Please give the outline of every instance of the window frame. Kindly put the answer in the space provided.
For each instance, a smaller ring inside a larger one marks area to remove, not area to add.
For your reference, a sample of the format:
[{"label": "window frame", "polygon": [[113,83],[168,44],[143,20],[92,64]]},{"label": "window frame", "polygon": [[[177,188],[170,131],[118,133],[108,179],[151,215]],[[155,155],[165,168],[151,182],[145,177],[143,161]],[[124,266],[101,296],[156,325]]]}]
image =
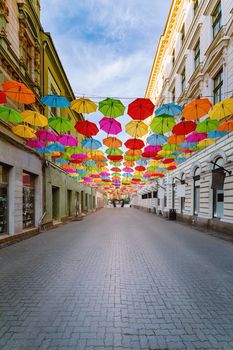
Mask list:
[{"label": "window frame", "polygon": [[[215,104],[221,101],[223,97],[223,93],[222,89],[223,83],[223,68],[221,68],[218,72],[213,79],[213,92],[214,104]],[[220,76],[221,80],[216,84],[216,82]]]},{"label": "window frame", "polygon": [[[212,189],[213,197],[212,205],[213,211],[213,218],[219,220],[221,219],[224,214],[222,216],[218,216],[218,211],[217,206],[218,202],[222,202],[223,204],[223,211],[224,209],[224,188],[221,190]],[[215,171],[223,171],[224,173],[224,169],[222,168],[223,169],[219,168],[222,167],[224,163],[224,161],[223,157],[219,156],[214,160],[213,168],[212,169],[212,173]],[[222,201],[219,201],[217,200],[219,195],[222,195]],[[218,164],[219,160],[220,161],[220,159],[222,164]]]},{"label": "window frame", "polygon": [[[215,38],[220,30],[222,26],[222,12],[221,1],[219,1],[215,7],[215,8],[212,14],[212,26],[213,38]],[[217,28],[217,32],[216,30]]]},{"label": "window frame", "polygon": [[184,92],[186,85],[186,68],[184,67],[181,73],[181,89],[182,93]]},{"label": "window frame", "polygon": [[200,64],[200,40],[199,38],[194,48],[194,66],[195,70],[197,69]]},{"label": "window frame", "polygon": [[199,5],[199,1],[198,0],[194,0],[193,3],[194,17],[196,15]]}]

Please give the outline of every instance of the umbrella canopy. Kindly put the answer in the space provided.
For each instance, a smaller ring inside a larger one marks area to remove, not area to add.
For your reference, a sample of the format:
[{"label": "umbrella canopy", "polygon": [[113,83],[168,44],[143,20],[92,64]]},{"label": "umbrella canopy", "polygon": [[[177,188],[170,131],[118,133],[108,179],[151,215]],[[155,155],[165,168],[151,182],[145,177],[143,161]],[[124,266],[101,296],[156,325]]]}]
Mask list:
[{"label": "umbrella canopy", "polygon": [[119,149],[115,148],[109,148],[105,151],[106,153],[106,154],[115,156],[122,155],[123,153],[123,151]]},{"label": "umbrella canopy", "polygon": [[40,138],[42,140],[48,142],[55,142],[57,140],[57,136],[52,132],[48,130],[39,130],[35,133],[36,135],[36,136]]},{"label": "umbrella canopy", "polygon": [[163,135],[159,134],[154,134],[150,135],[147,139],[147,143],[150,145],[155,146],[162,145],[167,142],[167,137]]},{"label": "umbrella canopy", "polygon": [[117,172],[121,172],[121,169],[118,167],[113,167],[112,166],[111,171]]},{"label": "umbrella canopy", "polygon": [[122,146],[122,141],[115,137],[110,137],[112,136],[108,137],[104,139],[103,140],[103,144],[108,147],[111,148],[118,148]]},{"label": "umbrella canopy", "polygon": [[112,118],[116,118],[124,114],[125,108],[125,107],[120,100],[109,98],[99,102],[99,111],[105,116],[111,117]]},{"label": "umbrella canopy", "polygon": [[130,149],[134,150],[138,149],[142,149],[144,146],[144,142],[142,140],[135,138],[131,139],[130,139],[125,142],[125,146]]},{"label": "umbrella canopy", "polygon": [[26,145],[32,148],[43,148],[45,147],[45,143],[43,141],[36,139],[38,138],[32,138],[34,139],[29,139],[26,143]]},{"label": "umbrella canopy", "polygon": [[233,98],[228,98],[230,99],[225,99],[218,103],[214,105],[213,109],[209,112],[209,115],[210,119],[214,119],[219,120],[224,118],[233,114]]},{"label": "umbrella canopy", "polygon": [[174,134],[168,137],[168,143],[177,145],[178,144],[179,144],[185,141],[185,136],[183,135],[178,135]]},{"label": "umbrella canopy", "polygon": [[186,137],[186,141],[191,142],[198,142],[206,138],[207,138],[207,134],[205,133],[199,133],[194,131],[194,132],[189,135]]},{"label": "umbrella canopy", "polygon": [[225,133],[227,132],[214,130],[209,132],[208,133],[208,138],[216,138],[224,136],[228,133]]},{"label": "umbrella canopy", "polygon": [[154,133],[159,134],[164,134],[172,130],[172,129],[175,124],[175,122],[174,117],[165,117],[167,118],[159,117],[154,117],[150,126],[151,129]]},{"label": "umbrella canopy", "polygon": [[208,114],[212,106],[212,103],[206,98],[202,98],[204,99],[197,99],[186,105],[183,110],[183,117],[187,120],[198,120],[202,117]]},{"label": "umbrella canopy", "polygon": [[63,145],[66,146],[77,146],[78,142],[77,139],[72,136],[73,135],[67,134],[62,134],[64,135],[60,135],[60,137],[58,137],[57,141]]},{"label": "umbrella canopy", "polygon": [[150,146],[146,146],[144,149],[144,152],[149,152],[156,153],[162,149],[162,146],[157,145],[159,146],[154,146],[148,145]]},{"label": "umbrella canopy", "polygon": [[6,95],[4,91],[0,91],[0,104],[4,104],[8,102],[7,101]]},{"label": "umbrella canopy", "polygon": [[47,150],[50,152],[62,152],[66,149],[65,148],[63,145],[56,143],[52,143],[54,144],[51,144],[47,146]]},{"label": "umbrella canopy", "polygon": [[2,86],[5,94],[9,97],[15,101],[19,103],[27,104],[31,104],[35,102],[35,97],[34,93],[23,84],[13,80],[12,80],[2,83]]},{"label": "umbrella canopy", "polygon": [[21,112],[21,117],[23,118],[24,122],[25,122],[31,125],[40,127],[44,127],[48,125],[48,119],[43,115],[38,112],[29,110],[28,110]]},{"label": "umbrella canopy", "polygon": [[25,125],[19,125],[12,127],[12,129],[13,133],[23,138],[30,139],[30,138],[34,138],[35,136],[35,130]]},{"label": "umbrella canopy", "polygon": [[56,131],[59,133],[65,133],[69,131],[73,128],[73,124],[68,120],[64,118],[60,117],[57,117],[53,118],[49,118],[48,122],[50,126],[51,127]]},{"label": "umbrella canopy", "polygon": [[182,107],[180,105],[173,103],[166,103],[168,104],[164,104],[158,108],[157,108],[155,112],[156,116],[160,116],[161,115],[166,114],[170,116],[174,116],[179,115],[182,111]]},{"label": "umbrella canopy", "polygon": [[83,120],[76,122],[75,128],[79,133],[88,137],[95,136],[98,132],[99,131],[96,125],[93,123],[89,121]]},{"label": "umbrella canopy", "polygon": [[219,121],[217,120],[205,119],[207,120],[205,120],[201,122],[197,125],[196,130],[198,132],[203,132],[208,133],[206,132],[212,131],[217,129],[219,125]]},{"label": "umbrella canopy", "polygon": [[129,167],[125,167],[121,170],[127,173],[131,173],[135,171],[131,168]]},{"label": "umbrella canopy", "polygon": [[100,125],[100,129],[104,131],[108,134],[112,134],[115,135],[121,132],[122,131],[121,124],[116,120],[112,118],[107,117],[103,117],[100,121],[99,123]]},{"label": "umbrella canopy", "polygon": [[215,143],[217,141],[214,139],[205,139],[203,140],[199,142],[198,141],[197,147],[202,147],[204,148],[209,146]]},{"label": "umbrella canopy", "polygon": [[79,98],[74,100],[71,102],[71,109],[75,110],[76,112],[82,114],[80,113],[89,114],[96,111],[97,109],[97,104],[90,100],[91,99],[83,98]]},{"label": "umbrella canopy", "polygon": [[144,122],[140,121],[132,121],[128,123],[127,123],[125,127],[126,132],[131,136],[134,137],[141,137],[147,134],[148,132],[148,127]]},{"label": "umbrella canopy", "polygon": [[98,149],[102,147],[102,143],[98,140],[91,138],[88,138],[84,139],[81,143],[83,147],[91,149]]},{"label": "umbrella canopy", "polygon": [[146,170],[146,167],[142,166],[137,166],[136,165],[135,170],[141,172]]},{"label": "umbrella canopy", "polygon": [[135,157],[133,156],[138,156],[142,154],[142,150],[138,149],[134,149],[133,151],[133,149],[129,149],[129,150],[125,152],[126,157],[127,156],[131,156]]},{"label": "umbrella canopy", "polygon": [[177,124],[173,127],[172,132],[177,135],[184,135],[188,134],[192,132],[196,129],[196,123],[192,121],[181,121],[181,122]]},{"label": "umbrella canopy", "polygon": [[5,107],[6,106],[0,106],[0,119],[8,122],[18,124],[16,123],[21,123],[23,120],[21,116],[18,112],[13,109]]},{"label": "umbrella canopy", "polygon": [[50,94],[41,98],[41,101],[44,105],[57,108],[63,108],[70,107],[71,104],[70,103],[64,96],[54,95],[55,94]]},{"label": "umbrella canopy", "polygon": [[151,100],[147,98],[137,98],[137,99],[130,103],[128,107],[128,111],[127,112],[130,117],[135,120],[140,120],[140,121],[144,120],[153,114],[154,108],[155,107]]},{"label": "umbrella canopy", "polygon": [[229,119],[231,120],[227,120],[221,123],[218,128],[217,130],[221,132],[228,132],[233,131],[233,119]]}]

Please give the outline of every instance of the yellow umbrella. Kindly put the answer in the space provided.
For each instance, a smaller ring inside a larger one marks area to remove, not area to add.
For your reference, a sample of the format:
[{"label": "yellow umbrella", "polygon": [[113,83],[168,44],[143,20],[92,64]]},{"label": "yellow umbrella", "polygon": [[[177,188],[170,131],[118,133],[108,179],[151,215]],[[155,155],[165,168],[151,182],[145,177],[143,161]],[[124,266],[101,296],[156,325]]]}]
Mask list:
[{"label": "yellow umbrella", "polygon": [[127,123],[125,127],[126,132],[131,136],[134,137],[141,137],[147,134],[148,132],[148,125],[141,121],[132,121],[128,123]]},{"label": "yellow umbrella", "polygon": [[162,151],[160,151],[157,153],[159,157],[160,156],[165,157],[165,158],[171,155],[172,151],[160,150]]},{"label": "yellow umbrella", "polygon": [[71,102],[71,109],[75,110],[77,113],[81,113],[88,114],[96,111],[97,107],[97,106],[94,102],[89,99],[85,98],[78,98],[80,99],[76,99]]},{"label": "yellow umbrella", "polygon": [[212,119],[219,120],[231,115],[232,113],[233,115],[233,98],[227,98],[229,99],[225,99],[218,103],[214,105],[213,109],[209,112],[210,119]]},{"label": "yellow umbrella", "polygon": [[199,142],[198,141],[197,147],[208,147],[208,146],[213,144],[215,143],[215,139],[205,139],[203,140]]},{"label": "yellow umbrella", "polygon": [[35,132],[37,131],[25,125],[19,125],[12,127],[12,129],[13,133],[19,136],[27,139],[34,138],[35,136]]},{"label": "yellow umbrella", "polygon": [[32,125],[42,127],[44,127],[48,125],[48,119],[44,116],[38,112],[29,110],[28,110],[21,112],[21,115],[24,121],[25,122]]}]

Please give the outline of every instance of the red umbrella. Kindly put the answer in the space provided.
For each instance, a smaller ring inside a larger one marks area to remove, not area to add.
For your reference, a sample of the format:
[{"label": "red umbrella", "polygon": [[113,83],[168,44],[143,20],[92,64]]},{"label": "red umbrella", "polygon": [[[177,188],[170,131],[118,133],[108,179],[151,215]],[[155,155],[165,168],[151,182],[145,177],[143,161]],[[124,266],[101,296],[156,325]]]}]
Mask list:
[{"label": "red umbrella", "polygon": [[130,149],[134,150],[143,148],[144,146],[144,142],[142,140],[135,138],[131,139],[130,139],[125,142],[125,146]]},{"label": "red umbrella", "polygon": [[145,158],[154,158],[157,154],[157,152],[152,152],[146,151],[148,152],[143,152],[141,156]]},{"label": "red umbrella", "polygon": [[7,102],[7,100],[6,95],[4,91],[0,91],[0,103],[3,104]]},{"label": "red umbrella", "polygon": [[120,156],[108,155],[107,157],[108,159],[114,161],[118,161],[116,162],[123,160],[123,156],[119,155]]},{"label": "red umbrella", "polygon": [[121,125],[118,121],[113,118],[105,117],[104,117],[100,120],[99,125],[100,123],[100,128],[108,134],[113,134],[115,135],[122,131]]},{"label": "red umbrella", "polygon": [[81,120],[83,121],[78,121],[75,126],[75,128],[78,132],[79,133],[88,137],[95,136],[98,132],[99,131],[97,127],[94,123],[90,122],[91,121]]},{"label": "red umbrella", "polygon": [[166,169],[170,171],[172,170],[175,170],[176,168],[176,166],[174,165],[170,166]]},{"label": "red umbrella", "polygon": [[137,99],[130,103],[128,107],[128,115],[132,117],[132,119],[136,120],[140,120],[140,121],[144,120],[153,114],[155,106],[154,105],[149,98],[138,98]]},{"label": "red umbrella", "polygon": [[147,169],[143,166],[137,166],[136,165],[135,170],[141,172],[139,171],[144,171]]},{"label": "red umbrella", "polygon": [[194,131],[195,130],[197,125],[192,121],[181,121],[181,122],[177,124],[173,127],[172,132],[177,135],[185,135],[190,133]]},{"label": "red umbrella", "polygon": [[111,171],[116,172],[121,172],[121,169],[118,167],[113,167],[112,166]]},{"label": "red umbrella", "polygon": [[174,162],[174,159],[165,159],[161,162],[164,164],[168,164]]}]

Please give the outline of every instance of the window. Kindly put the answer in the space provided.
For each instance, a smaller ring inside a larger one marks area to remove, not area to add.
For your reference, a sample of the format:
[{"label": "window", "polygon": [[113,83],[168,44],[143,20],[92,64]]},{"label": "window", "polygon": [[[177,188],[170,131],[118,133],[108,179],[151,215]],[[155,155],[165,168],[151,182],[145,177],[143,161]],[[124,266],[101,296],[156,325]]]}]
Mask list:
[{"label": "window", "polygon": [[213,217],[219,219],[223,218],[224,208],[224,184],[225,174],[223,168],[221,168],[223,165],[223,159],[222,157],[218,157],[215,161],[213,166],[212,175],[212,180],[213,200]]},{"label": "window", "polygon": [[0,234],[6,234],[8,229],[8,168],[3,165],[0,164]]},{"label": "window", "polygon": [[148,197],[149,199],[152,198],[152,193],[150,193],[152,192],[148,193]]},{"label": "window", "polygon": [[157,198],[157,191],[153,191],[153,198]]},{"label": "window", "polygon": [[194,172],[193,181],[194,179],[194,215],[198,215],[200,208],[200,169],[201,168],[197,167]]},{"label": "window", "polygon": [[175,87],[174,87],[171,93],[172,93],[172,101],[174,104],[176,99],[175,96]]},{"label": "window", "polygon": [[199,1],[198,0],[194,0],[194,5],[193,3],[194,8],[193,6],[194,10],[194,15],[196,15],[198,9],[199,3]]},{"label": "window", "polygon": [[175,49],[173,49],[172,54],[172,66],[174,66],[175,60]]},{"label": "window", "polygon": [[199,66],[200,62],[200,41],[199,39],[194,49],[194,63],[195,69]]},{"label": "window", "polygon": [[184,68],[181,74],[181,91],[183,92],[185,89],[186,75],[186,73],[185,68]]},{"label": "window", "polygon": [[218,103],[219,102],[223,99],[223,93],[222,89],[223,83],[223,69],[221,69],[215,77],[214,80],[214,89],[213,93],[214,97],[214,104]]},{"label": "window", "polygon": [[185,36],[185,26],[183,25],[181,29],[181,47],[182,47],[184,42]]},{"label": "window", "polygon": [[34,181],[34,177],[33,175],[29,173],[23,172],[23,228],[26,229],[32,227],[34,227],[34,210],[35,206],[34,199],[35,192]]},{"label": "window", "polygon": [[[53,117],[57,116],[57,108],[55,107],[51,107],[51,112],[52,116],[55,116]],[[57,94],[54,88],[52,86],[51,89],[51,94],[56,95],[57,95]]]},{"label": "window", "polygon": [[175,179],[173,179],[172,188],[172,209],[175,209]]},{"label": "window", "polygon": [[[185,197],[181,197],[180,199],[181,203],[180,201],[181,209],[181,213],[183,213],[185,208]],[[184,172],[181,176],[181,182],[180,180],[181,185],[185,186],[185,182],[184,175],[185,177]]]},{"label": "window", "polygon": [[164,207],[167,207],[167,196],[165,194],[164,199]]},{"label": "window", "polygon": [[221,2],[219,2],[216,7],[212,15],[212,19],[213,37],[215,38],[217,34],[220,30],[222,25],[222,15],[221,6]]}]

